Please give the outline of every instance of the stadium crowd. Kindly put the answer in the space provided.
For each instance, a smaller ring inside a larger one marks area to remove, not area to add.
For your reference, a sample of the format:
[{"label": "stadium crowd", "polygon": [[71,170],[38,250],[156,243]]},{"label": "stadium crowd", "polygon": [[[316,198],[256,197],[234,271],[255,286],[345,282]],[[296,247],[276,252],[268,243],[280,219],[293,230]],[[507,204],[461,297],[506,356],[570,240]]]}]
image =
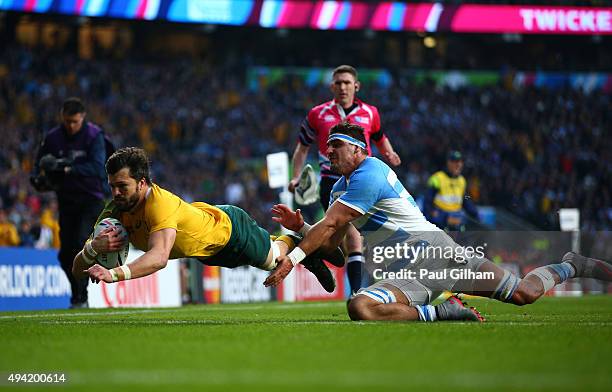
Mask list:
[{"label": "stadium crowd", "polygon": [[[131,58],[120,60],[81,60],[75,55],[12,46],[5,48],[0,65],[0,208],[20,232],[21,244],[29,246],[37,242],[41,232],[53,232],[56,207],[50,193],[37,194],[28,182],[35,154],[44,133],[58,122],[58,104],[71,95],[84,99],[89,120],[101,125],[117,146],[135,145],[144,147],[153,158],[152,167],[155,181],[189,201],[236,204],[248,211],[267,229],[275,228],[269,214],[270,206],[278,200],[277,190],[267,188],[264,155],[281,150],[290,152],[294,146],[300,124],[309,108],[328,99],[329,91],[325,85],[310,87],[297,77],[285,77],[281,82],[253,90],[248,88],[245,67],[235,63],[223,64],[188,59],[150,60]],[[397,172],[411,193],[418,197],[424,192],[428,175],[443,167],[446,154],[450,148],[461,150],[465,157],[469,193],[477,204],[503,207],[544,229],[558,229],[557,210],[562,207],[580,207],[582,228],[591,231],[612,229],[611,187],[612,179],[610,125],[612,121],[612,102],[610,94],[597,91],[590,94],[569,88],[550,90],[539,88],[516,89],[508,85],[452,89],[439,87],[431,81],[416,83],[408,77],[397,76],[389,88],[370,84],[359,96],[379,107],[384,128],[404,162]],[[49,237],[39,247],[54,246]]]}]

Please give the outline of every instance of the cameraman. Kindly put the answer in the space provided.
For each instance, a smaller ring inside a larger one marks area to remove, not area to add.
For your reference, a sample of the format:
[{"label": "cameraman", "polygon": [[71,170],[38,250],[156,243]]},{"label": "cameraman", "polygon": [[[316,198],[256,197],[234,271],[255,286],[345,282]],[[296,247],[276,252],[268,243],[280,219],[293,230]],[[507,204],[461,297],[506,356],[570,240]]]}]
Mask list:
[{"label": "cameraman", "polygon": [[100,127],[90,122],[85,121],[85,107],[78,98],[69,98],[63,103],[61,111],[61,124],[50,130],[46,135],[38,152],[32,180],[33,186],[39,191],[55,191],[59,205],[60,249],[58,256],[61,266],[70,282],[72,291],[70,308],[79,308],[88,307],[87,296],[87,278],[76,280],[71,273],[74,257],[82,248],[92,229],[99,214],[103,208],[108,187],[104,168],[106,153],[104,134]]}]

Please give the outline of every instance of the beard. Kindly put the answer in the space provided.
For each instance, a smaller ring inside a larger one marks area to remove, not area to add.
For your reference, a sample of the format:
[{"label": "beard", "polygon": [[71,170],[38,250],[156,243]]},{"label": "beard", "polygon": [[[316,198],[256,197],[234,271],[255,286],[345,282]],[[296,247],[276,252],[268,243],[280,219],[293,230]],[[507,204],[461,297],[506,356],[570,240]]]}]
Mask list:
[{"label": "beard", "polygon": [[137,191],[136,193],[126,199],[121,199],[117,200],[117,199],[114,200],[115,204],[119,210],[123,212],[127,212],[131,210],[137,205],[139,198]]}]

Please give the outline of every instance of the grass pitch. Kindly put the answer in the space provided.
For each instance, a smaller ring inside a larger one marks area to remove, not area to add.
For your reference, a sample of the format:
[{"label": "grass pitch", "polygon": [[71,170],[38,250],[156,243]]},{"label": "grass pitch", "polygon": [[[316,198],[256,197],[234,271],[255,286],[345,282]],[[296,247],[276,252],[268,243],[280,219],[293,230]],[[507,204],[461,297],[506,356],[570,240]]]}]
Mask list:
[{"label": "grass pitch", "polygon": [[[612,390],[612,296],[589,296],[578,298],[544,298],[537,303],[523,308],[487,300],[470,300],[488,319],[488,323],[445,323],[349,322],[344,303],[322,303],[219,305],[188,306],[176,309],[122,309],[0,313],[0,389],[40,389],[87,391],[231,391],[235,390],[288,391],[396,391],[400,390],[437,391],[509,390],[560,391]],[[65,373],[66,383],[59,385],[32,385],[10,386],[6,379],[11,372],[28,373]]]}]

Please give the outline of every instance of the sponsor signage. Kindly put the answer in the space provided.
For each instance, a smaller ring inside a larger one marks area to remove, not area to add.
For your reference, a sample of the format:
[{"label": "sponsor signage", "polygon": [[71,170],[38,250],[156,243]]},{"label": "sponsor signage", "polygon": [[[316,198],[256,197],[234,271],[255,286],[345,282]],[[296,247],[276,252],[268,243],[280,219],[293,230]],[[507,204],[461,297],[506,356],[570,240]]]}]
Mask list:
[{"label": "sponsor signage", "polygon": [[333,274],[336,281],[336,288],[331,294],[325,291],[312,273],[307,270],[299,263],[286,278],[279,287],[278,294],[278,300],[287,302],[302,301],[314,301],[337,300],[341,300],[345,298],[345,291],[344,268],[338,268],[327,264]]},{"label": "sponsor signage", "polygon": [[220,291],[222,303],[238,303],[253,302],[272,301],[272,290],[263,286],[263,283],[270,272],[247,266],[242,266],[233,269],[223,268],[220,269]]},{"label": "sponsor signage", "polygon": [[69,282],[57,259],[57,250],[42,250],[22,248],[0,248],[0,311],[57,309],[68,308],[70,302],[71,290]]},{"label": "sponsor signage", "polygon": [[202,271],[202,276],[203,298],[205,303],[210,304],[218,304],[220,301],[220,266],[212,266],[204,265]]},{"label": "sponsor signage", "polygon": [[465,5],[458,7],[450,22],[450,30],[456,32],[505,33],[569,34],[612,34],[612,8],[570,7],[515,6]]},{"label": "sponsor signage", "polygon": [[[88,287],[89,306],[93,308],[124,307],[177,307],[182,305],[180,287],[180,269],[178,260],[169,260],[165,268],[151,275],[141,278],[113,283],[109,284],[104,282],[97,284],[90,283]],[[130,247],[127,264],[128,264],[141,255],[143,252]]]}]

